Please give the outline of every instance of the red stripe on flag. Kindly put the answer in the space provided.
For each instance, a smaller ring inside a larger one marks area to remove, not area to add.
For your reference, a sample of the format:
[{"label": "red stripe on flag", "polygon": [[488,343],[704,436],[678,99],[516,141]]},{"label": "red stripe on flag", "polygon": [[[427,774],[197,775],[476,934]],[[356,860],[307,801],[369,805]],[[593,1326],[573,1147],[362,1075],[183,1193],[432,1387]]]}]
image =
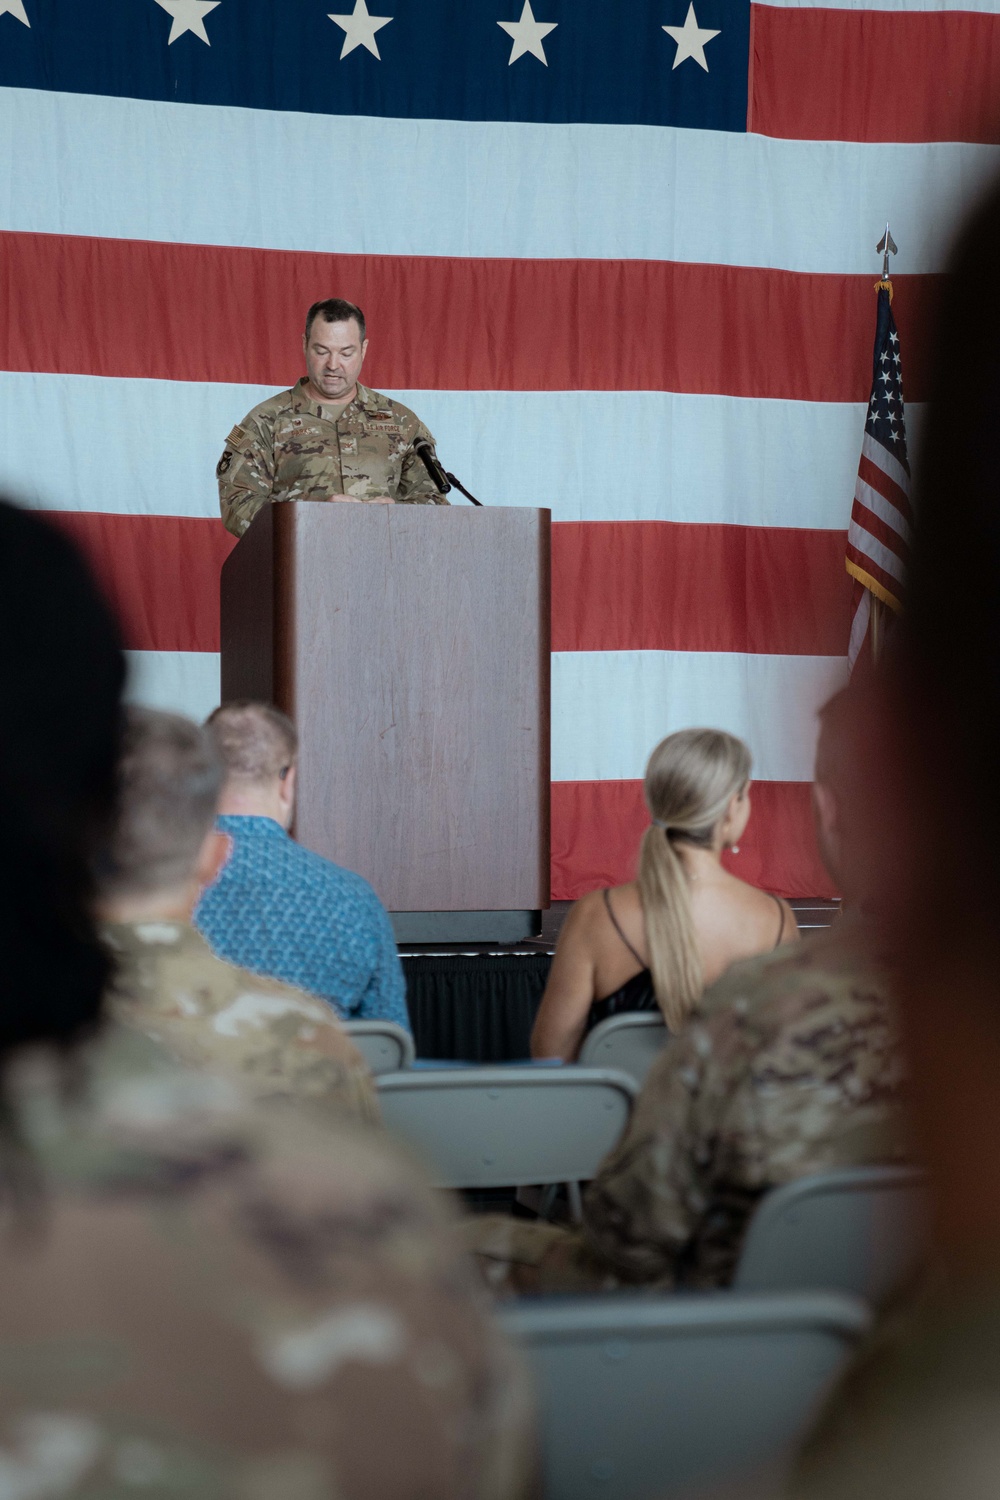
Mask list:
[{"label": "red stripe on flag", "polygon": [[[844,532],[630,522],[555,524],[552,537],[553,649],[563,651],[644,649],[755,652],[770,654],[844,655],[850,622],[850,586],[843,566]],[[219,568],[235,542],[215,520],[88,513],[47,512],[83,546],[120,617],[129,649],[218,651]]]},{"label": "red stripe on flag", "polygon": [[[209,652],[218,649],[218,574],[234,542],[217,521],[193,519],[50,512],[46,516],[70,534],[87,555],[121,618],[128,648]],[[599,884],[611,884],[632,878],[639,837],[646,821],[640,781],[555,783],[552,790],[553,899],[573,899]],[[832,895],[833,887],[817,861],[806,784],[757,782],[753,788],[754,815],[732,868],[745,879],[785,895]],[[565,560],[559,557],[560,534],[567,533],[567,545],[581,556],[589,544],[574,533],[605,528],[563,524],[554,528],[554,553],[557,575],[567,579]],[[694,627],[711,630],[711,614],[718,604],[718,595],[706,593]],[[843,537],[831,532],[839,551]],[[708,532],[725,532],[731,528],[705,528]]]},{"label": "red stripe on flag", "polygon": [[46,516],[66,531],[83,550],[120,621],[126,648],[140,650],[185,651],[219,651],[219,577],[222,564],[236,543],[219,521],[188,518],[69,512],[44,512]]},{"label": "red stripe on flag", "polygon": [[896,530],[867,507],[856,497],[852,506],[852,521],[900,559],[904,565],[909,559],[909,545]]},{"label": "red stripe on flag", "polygon": [[[605,781],[601,782],[557,782],[552,785],[552,900],[573,900],[595,888],[629,881],[635,877],[639,840],[648,822],[641,781]],[[728,868],[748,882],[781,895],[830,897],[838,894],[819,859],[812,817],[809,783],[757,782],[751,786],[752,816],[745,835],[740,840],[740,855],[727,857]]]},{"label": "red stripe on flag", "polygon": [[902,517],[911,525],[913,521],[912,511],[908,494],[897,484],[877,465],[862,453],[859,465],[859,477],[900,511]]},{"label": "red stripe on flag", "polygon": [[648,522],[556,523],[552,538],[553,650],[584,651],[617,649],[722,651],[777,654],[843,655],[851,626],[851,586],[844,568],[845,533],[840,531]]},{"label": "red stripe on flag", "polygon": [[858,546],[848,542],[846,550],[847,559],[866,573],[893,599],[899,600],[904,586],[899,579],[887,572]]},{"label": "red stripe on flag", "polygon": [[993,143],[1000,141],[1000,15],[957,11],[859,10],[752,5],[750,130],[765,135],[802,140],[893,142],[959,141]]},{"label": "red stripe on flag", "polygon": [[[401,389],[652,390],[821,401],[868,401],[868,376],[857,350],[870,344],[871,276],[804,275],[767,269],[644,261],[454,259],[442,257],[347,256],[27,234],[3,233],[5,316],[0,334],[0,369],[287,386],[302,372],[301,329],[307,305],[334,290],[367,309],[373,342],[365,377],[377,386]],[[936,277],[897,278],[894,310],[907,342],[909,390],[919,400],[922,386],[918,338]]]}]

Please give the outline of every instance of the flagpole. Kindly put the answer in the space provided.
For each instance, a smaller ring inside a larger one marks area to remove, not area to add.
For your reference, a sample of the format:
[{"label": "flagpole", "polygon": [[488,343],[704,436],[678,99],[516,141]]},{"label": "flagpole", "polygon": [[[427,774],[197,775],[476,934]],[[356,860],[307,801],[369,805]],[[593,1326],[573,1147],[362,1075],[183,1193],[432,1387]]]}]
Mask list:
[{"label": "flagpole", "polygon": [[[877,662],[884,643],[884,605],[878,597],[871,594],[869,624],[872,662]],[[884,234],[876,248],[876,253],[883,252],[882,281],[876,284],[876,291],[885,286],[889,294],[890,304],[892,300],[892,286],[889,270],[889,256],[897,253],[897,247],[891,236],[889,220],[887,220]]]}]

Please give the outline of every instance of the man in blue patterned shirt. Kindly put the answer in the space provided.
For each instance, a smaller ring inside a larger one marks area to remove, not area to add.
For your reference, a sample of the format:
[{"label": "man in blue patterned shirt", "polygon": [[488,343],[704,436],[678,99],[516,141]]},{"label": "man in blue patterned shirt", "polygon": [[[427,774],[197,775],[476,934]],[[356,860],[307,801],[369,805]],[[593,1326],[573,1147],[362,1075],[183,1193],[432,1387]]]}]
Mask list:
[{"label": "man in blue patterned shirt", "polygon": [[291,721],[274,706],[236,701],[218,708],[207,722],[228,771],[217,826],[232,839],[232,853],[216,882],[204,892],[193,921],[221,957],[259,974],[281,979],[326,999],[344,1019],[389,1019],[409,1030],[404,979],[388,916],[373,889],[363,878],[296,844],[287,833],[294,810],[297,736]]}]

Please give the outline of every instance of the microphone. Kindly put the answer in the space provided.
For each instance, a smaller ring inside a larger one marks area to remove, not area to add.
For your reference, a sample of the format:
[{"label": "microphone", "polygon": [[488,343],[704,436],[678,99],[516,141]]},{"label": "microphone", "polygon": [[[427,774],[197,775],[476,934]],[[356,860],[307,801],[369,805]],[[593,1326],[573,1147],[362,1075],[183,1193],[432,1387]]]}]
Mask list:
[{"label": "microphone", "polygon": [[426,438],[419,436],[413,441],[413,447],[440,493],[445,494],[449,492],[452,486],[436,455],[433,443]]},{"label": "microphone", "polygon": [[446,494],[453,488],[457,489],[471,501],[473,505],[481,507],[482,503],[467,490],[454,474],[443,469],[437,457],[433,442],[419,435],[411,444],[440,493]]}]

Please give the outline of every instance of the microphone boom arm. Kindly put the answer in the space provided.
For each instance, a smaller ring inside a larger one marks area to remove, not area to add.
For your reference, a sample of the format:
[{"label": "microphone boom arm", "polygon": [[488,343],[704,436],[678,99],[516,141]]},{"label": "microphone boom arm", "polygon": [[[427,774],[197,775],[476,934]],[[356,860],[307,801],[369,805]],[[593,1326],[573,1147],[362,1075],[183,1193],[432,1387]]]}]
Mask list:
[{"label": "microphone boom arm", "polygon": [[460,491],[474,506],[483,507],[483,503],[470,493],[456,477],[455,475],[448,471],[444,471],[445,475],[451,486]]},{"label": "microphone boom arm", "polygon": [[476,506],[482,507],[482,502],[475,498],[452,473],[443,469],[437,457],[433,443],[423,437],[418,437],[413,444],[414,450],[421,459],[428,474],[442,494],[447,494],[451,488],[457,489]]}]

